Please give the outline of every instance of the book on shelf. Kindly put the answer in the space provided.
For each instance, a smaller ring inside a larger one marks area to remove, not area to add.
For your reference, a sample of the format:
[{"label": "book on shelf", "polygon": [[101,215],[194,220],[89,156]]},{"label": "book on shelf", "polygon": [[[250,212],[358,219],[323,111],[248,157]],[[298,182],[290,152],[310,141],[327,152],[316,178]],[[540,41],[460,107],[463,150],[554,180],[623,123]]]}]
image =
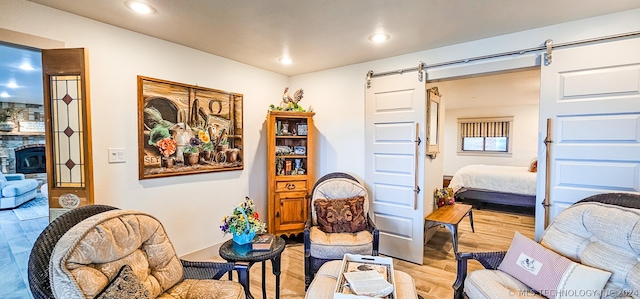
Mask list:
[{"label": "book on shelf", "polygon": [[263,234],[259,235],[256,235],[253,240],[252,239],[251,246],[252,250],[257,251],[266,250],[270,250],[274,242],[275,238],[276,237],[272,234]]}]

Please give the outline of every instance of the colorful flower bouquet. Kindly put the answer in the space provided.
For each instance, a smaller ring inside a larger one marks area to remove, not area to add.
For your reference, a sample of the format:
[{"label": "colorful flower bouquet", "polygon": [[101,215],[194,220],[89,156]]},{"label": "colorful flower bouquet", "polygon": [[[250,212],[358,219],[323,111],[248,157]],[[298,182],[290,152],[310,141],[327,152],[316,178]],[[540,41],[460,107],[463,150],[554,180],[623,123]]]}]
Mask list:
[{"label": "colorful flower bouquet", "polygon": [[224,217],[222,221],[224,223],[220,227],[224,235],[231,233],[235,242],[241,245],[251,242],[256,233],[263,233],[266,229],[266,224],[260,221],[258,213],[255,211],[255,207],[252,199],[245,197],[244,201],[234,208],[232,214]]},{"label": "colorful flower bouquet", "polygon": [[438,207],[441,207],[445,205],[451,205],[455,204],[455,200],[454,193],[453,189],[449,187],[445,188],[439,189],[436,189],[434,193],[434,197],[436,200]]}]

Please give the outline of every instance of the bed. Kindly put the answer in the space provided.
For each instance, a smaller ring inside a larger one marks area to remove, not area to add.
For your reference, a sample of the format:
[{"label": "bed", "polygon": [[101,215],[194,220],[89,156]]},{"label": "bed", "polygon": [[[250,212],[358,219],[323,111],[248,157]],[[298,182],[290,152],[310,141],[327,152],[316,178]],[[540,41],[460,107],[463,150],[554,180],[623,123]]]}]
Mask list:
[{"label": "bed", "polygon": [[505,166],[491,165],[479,165],[469,165],[461,168],[456,172],[451,180],[449,185],[454,191],[456,200],[472,200],[478,203],[478,208],[484,203],[491,203],[522,207],[531,207],[535,208],[536,201],[537,173],[529,171],[530,167]]}]

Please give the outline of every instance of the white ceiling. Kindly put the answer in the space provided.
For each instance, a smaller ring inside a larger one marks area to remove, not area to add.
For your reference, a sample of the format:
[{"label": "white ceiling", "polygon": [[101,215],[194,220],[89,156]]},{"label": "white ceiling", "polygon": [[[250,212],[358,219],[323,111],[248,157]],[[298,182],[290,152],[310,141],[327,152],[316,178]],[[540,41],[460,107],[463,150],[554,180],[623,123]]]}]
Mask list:
[{"label": "white ceiling", "polygon": [[[143,0],[157,10],[155,14],[144,16],[136,15],[124,5],[125,0],[29,0],[29,1],[172,42],[288,76],[301,74],[410,53],[599,15],[640,8],[640,0],[481,0],[287,0]],[[23,97],[0,100],[24,102],[36,97],[41,98],[42,91],[35,87],[41,80],[39,73],[31,83],[19,83],[24,89],[37,92]],[[0,94],[5,90],[10,74],[3,67],[17,63],[4,61],[17,56],[0,54]],[[391,38],[383,44],[373,44],[368,39],[369,35],[380,31],[390,34]],[[292,65],[281,65],[277,59],[286,55],[293,59]]]},{"label": "white ceiling", "polygon": [[[137,16],[124,5],[125,0],[28,0],[41,4],[189,47],[285,75],[290,76],[420,51],[569,21],[622,11],[640,7],[639,0],[361,0],[140,0],[151,5],[158,11],[153,15]],[[373,44],[367,38],[377,30],[392,35],[385,44]],[[284,67],[277,60],[284,55],[292,56],[293,64]]]}]

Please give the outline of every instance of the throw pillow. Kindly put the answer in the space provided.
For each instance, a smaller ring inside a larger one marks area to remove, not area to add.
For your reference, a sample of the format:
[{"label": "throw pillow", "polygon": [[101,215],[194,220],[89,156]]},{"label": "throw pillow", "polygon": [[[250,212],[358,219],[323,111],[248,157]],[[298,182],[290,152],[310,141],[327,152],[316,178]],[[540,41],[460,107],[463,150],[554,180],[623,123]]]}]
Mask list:
[{"label": "throw pillow", "polygon": [[355,233],[366,229],[367,222],[364,207],[364,196],[357,196],[352,198],[340,199],[318,199],[314,201],[314,208],[316,212],[319,229],[327,233]]},{"label": "throw pillow", "polygon": [[140,280],[135,274],[129,265],[123,265],[115,277],[95,298],[98,299],[116,299],[123,298],[121,299],[137,298],[144,299],[151,298],[149,290],[142,284]]},{"label": "throw pillow", "polygon": [[498,269],[509,274],[547,298],[600,298],[604,287],[610,277],[611,273],[574,262],[546,248],[521,234],[516,232],[511,245]]},{"label": "throw pillow", "polygon": [[528,169],[529,172],[537,172],[538,161],[537,158],[534,158],[530,163]]}]

